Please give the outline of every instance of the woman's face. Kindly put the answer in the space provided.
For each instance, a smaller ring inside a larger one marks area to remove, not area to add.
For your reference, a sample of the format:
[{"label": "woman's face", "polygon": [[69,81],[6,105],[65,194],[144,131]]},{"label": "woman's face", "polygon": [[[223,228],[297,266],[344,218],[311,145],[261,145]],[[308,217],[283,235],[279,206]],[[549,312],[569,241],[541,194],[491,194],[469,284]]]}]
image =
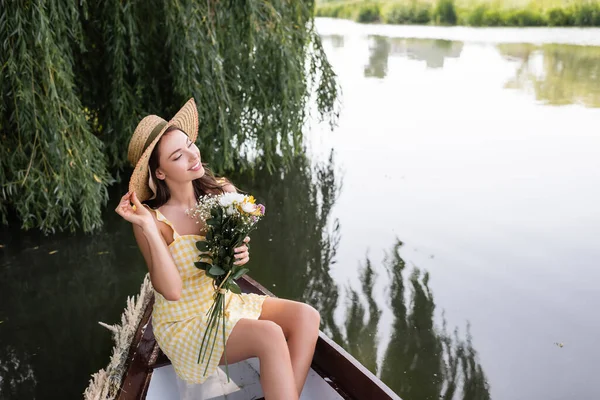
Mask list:
[{"label": "woman's face", "polygon": [[158,179],[176,182],[188,182],[199,178],[203,176],[205,172],[201,162],[200,152],[198,148],[189,138],[186,134],[179,130],[173,130],[163,135],[159,145],[159,166],[156,171],[156,176]]}]

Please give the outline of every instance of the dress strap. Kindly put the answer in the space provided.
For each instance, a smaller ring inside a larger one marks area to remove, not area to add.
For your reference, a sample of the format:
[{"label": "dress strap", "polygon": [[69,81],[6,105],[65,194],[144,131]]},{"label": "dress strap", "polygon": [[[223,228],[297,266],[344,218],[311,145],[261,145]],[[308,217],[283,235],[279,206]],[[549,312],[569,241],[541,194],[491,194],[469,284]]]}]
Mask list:
[{"label": "dress strap", "polygon": [[150,209],[154,211],[155,211],[157,219],[162,222],[166,224],[172,229],[173,233],[173,240],[177,240],[180,236],[176,231],[172,223],[157,209]]}]

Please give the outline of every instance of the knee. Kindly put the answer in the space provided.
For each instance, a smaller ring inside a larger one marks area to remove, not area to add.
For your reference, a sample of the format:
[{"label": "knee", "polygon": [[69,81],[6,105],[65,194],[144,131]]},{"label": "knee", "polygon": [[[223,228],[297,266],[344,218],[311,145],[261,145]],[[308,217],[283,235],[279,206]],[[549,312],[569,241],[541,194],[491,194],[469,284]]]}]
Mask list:
[{"label": "knee", "polygon": [[313,307],[307,304],[303,304],[298,314],[298,319],[300,323],[303,328],[309,331],[314,332],[318,335],[320,324],[320,320],[321,320],[319,312]]},{"label": "knee", "polygon": [[276,323],[272,321],[265,320],[261,322],[261,328],[259,334],[261,341],[267,349],[274,345],[280,344],[281,343],[285,344],[286,340],[282,328]]}]

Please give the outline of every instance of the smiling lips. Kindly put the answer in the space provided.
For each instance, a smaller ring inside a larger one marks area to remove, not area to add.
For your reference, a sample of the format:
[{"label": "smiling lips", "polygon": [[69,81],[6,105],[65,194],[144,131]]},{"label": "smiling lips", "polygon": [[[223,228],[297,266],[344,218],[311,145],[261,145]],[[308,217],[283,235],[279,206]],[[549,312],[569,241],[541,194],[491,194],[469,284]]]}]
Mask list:
[{"label": "smiling lips", "polygon": [[201,164],[199,160],[193,167],[189,168],[189,170],[193,171],[197,171],[201,168]]}]

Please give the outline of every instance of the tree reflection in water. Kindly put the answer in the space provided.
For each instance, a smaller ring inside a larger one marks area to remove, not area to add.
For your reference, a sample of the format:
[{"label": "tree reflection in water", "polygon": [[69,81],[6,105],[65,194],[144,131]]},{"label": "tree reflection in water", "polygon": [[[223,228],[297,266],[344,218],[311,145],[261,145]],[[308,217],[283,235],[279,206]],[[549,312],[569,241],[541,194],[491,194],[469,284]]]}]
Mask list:
[{"label": "tree reflection in water", "polygon": [[[368,257],[361,270],[360,288],[348,291],[348,303],[344,321],[336,323],[334,313],[342,303],[339,288],[330,273],[341,238],[340,224],[331,214],[341,186],[335,171],[333,155],[323,164],[313,165],[304,154],[296,158],[292,168],[269,173],[265,166],[229,177],[241,188],[251,193],[267,206],[267,215],[252,238],[250,275],[282,297],[308,302],[321,311],[323,331],[345,348],[405,399],[445,398],[488,399],[489,393],[484,374],[468,335],[463,341],[457,333],[450,335],[434,326],[434,300],[428,285],[429,275],[415,270],[409,274],[399,253],[402,243],[398,241],[382,265],[374,264]],[[18,231],[0,231],[0,242],[7,244],[0,260],[0,292],[11,301],[0,303],[0,397],[9,399],[32,398],[71,398],[81,394],[91,374],[108,363],[112,344],[109,332],[97,324],[98,319],[112,324],[118,320],[127,296],[136,293],[146,270],[129,225],[108,208],[104,217],[105,229],[96,235],[57,235],[49,239]],[[378,331],[384,323],[382,305],[375,301],[375,284],[379,274],[389,274],[389,305],[393,318],[390,340],[385,349],[380,349]],[[118,199],[127,188],[115,187],[111,198]]]},{"label": "tree reflection in water", "polygon": [[[389,56],[404,57],[411,60],[424,61],[426,68],[443,68],[446,58],[459,58],[463,49],[464,43],[459,41],[454,41],[435,39],[395,38],[376,35],[369,35],[369,58],[368,62],[364,67],[364,77],[386,78],[388,71]],[[324,36],[325,41],[329,40],[330,36]]]},{"label": "tree reflection in water", "polygon": [[523,90],[533,91],[538,101],[554,105],[581,104],[590,107],[600,107],[600,64],[598,60],[600,56],[600,47],[557,44],[534,45],[530,44],[499,44],[498,48],[501,54],[509,60],[517,60],[520,64],[513,78],[506,83],[506,87]]},{"label": "tree reflection in water", "polygon": [[[399,254],[403,243],[397,240],[392,251],[384,260],[384,267],[390,277],[390,306],[394,315],[394,320],[391,339],[386,350],[381,369],[381,378],[402,397],[418,399],[447,399],[460,398],[466,400],[484,400],[490,398],[489,389],[482,367],[478,362],[476,352],[473,348],[468,328],[466,340],[461,340],[457,329],[452,336],[447,333],[445,318],[441,331],[434,326],[435,305],[433,295],[429,287],[429,272],[422,272],[416,268],[411,272],[408,281],[408,288],[410,296],[406,296],[407,287],[404,276],[406,268],[406,264]],[[410,304],[406,304],[406,298],[410,298]]]},{"label": "tree reflection in water", "polygon": [[329,273],[335,256],[340,238],[339,222],[330,218],[331,210],[341,187],[335,177],[333,152],[327,162],[311,166],[311,161],[303,154],[294,159],[294,166],[288,170],[278,169],[272,175],[266,167],[260,166],[250,171],[232,177],[241,189],[250,192],[267,207],[267,214],[252,237],[252,259],[250,275],[276,293],[287,298],[303,301],[315,306],[322,314],[322,330],[336,341],[342,339],[339,330],[333,320],[333,314],[338,302],[338,288]]},{"label": "tree reflection in water", "polygon": [[[351,288],[350,301],[346,315],[345,336],[341,344],[364,365],[377,374],[393,390],[405,399],[442,399],[485,400],[491,397],[483,369],[477,360],[477,353],[473,347],[468,327],[466,339],[461,339],[457,328],[452,335],[447,333],[445,318],[441,329],[436,328],[434,321],[435,304],[429,285],[429,273],[414,268],[406,280],[406,264],[399,254],[403,242],[397,241],[392,251],[383,261],[383,268],[389,277],[389,304],[394,316],[391,337],[379,366],[377,362],[378,347],[377,334],[382,312],[374,298],[374,288],[376,273],[369,258],[361,270],[361,294]],[[360,302],[361,296],[366,297],[367,309]]]},{"label": "tree reflection in water", "polygon": [[[236,182],[244,182],[242,189],[247,189],[267,204],[267,213],[272,212],[261,223],[258,233],[253,236],[252,252],[255,263],[250,274],[280,296],[308,302],[321,312],[323,330],[405,399],[441,399],[485,400],[490,398],[489,389],[482,366],[478,362],[468,329],[465,340],[461,338],[457,329],[449,335],[444,319],[439,329],[434,322],[435,303],[429,284],[430,274],[416,269],[409,271],[399,253],[403,242],[397,241],[381,265],[374,265],[368,256],[360,272],[360,289],[349,289],[344,321],[338,325],[334,320],[334,312],[340,304],[339,282],[333,282],[330,272],[341,237],[339,221],[331,218],[330,214],[339,190],[332,156],[326,164],[312,167],[306,157],[299,157],[290,171],[269,175],[266,170],[259,169],[237,178]],[[390,340],[379,361],[378,331],[381,327],[383,310],[376,301],[375,285],[379,274],[387,274],[389,285],[383,292],[389,294],[389,306],[393,315]]]},{"label": "tree reflection in water", "polygon": [[[99,320],[113,323],[119,320],[127,296],[137,293],[146,270],[132,234],[131,226],[120,218],[111,208],[104,213],[105,226],[101,232],[91,235],[60,233],[47,238],[35,231],[28,232],[6,228],[0,229],[0,242],[6,245],[0,257],[0,291],[2,298],[0,306],[0,399],[18,399],[73,398],[80,397],[88,382],[91,374],[107,364],[113,344],[109,331],[97,324]],[[113,199],[121,196],[128,188],[124,185],[112,188]]]}]

